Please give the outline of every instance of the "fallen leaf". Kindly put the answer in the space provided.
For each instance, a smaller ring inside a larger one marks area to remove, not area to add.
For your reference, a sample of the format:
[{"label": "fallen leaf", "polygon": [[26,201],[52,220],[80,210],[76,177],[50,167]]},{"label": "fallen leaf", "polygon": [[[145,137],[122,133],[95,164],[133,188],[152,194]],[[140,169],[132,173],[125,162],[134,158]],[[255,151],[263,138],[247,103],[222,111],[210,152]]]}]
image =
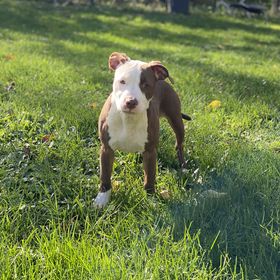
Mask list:
[{"label": "fallen leaf", "polygon": [[95,109],[97,107],[97,103],[94,102],[94,103],[89,104],[89,107],[93,109]]},{"label": "fallen leaf", "polygon": [[208,104],[207,108],[213,109],[217,109],[217,108],[221,107],[221,101],[217,100],[214,100]]},{"label": "fallen leaf", "polygon": [[45,143],[51,141],[53,139],[53,135],[52,134],[48,134],[43,136],[41,141],[43,142],[41,143]]},{"label": "fallen leaf", "polygon": [[16,57],[12,54],[6,54],[2,56],[4,60],[9,61],[16,59],[14,58]]},{"label": "fallen leaf", "polygon": [[114,190],[118,190],[120,187],[122,183],[122,181],[118,180],[114,181],[113,180],[112,186]]},{"label": "fallen leaf", "polygon": [[164,199],[169,199],[171,196],[170,192],[167,190],[162,190],[160,193],[161,197]]}]

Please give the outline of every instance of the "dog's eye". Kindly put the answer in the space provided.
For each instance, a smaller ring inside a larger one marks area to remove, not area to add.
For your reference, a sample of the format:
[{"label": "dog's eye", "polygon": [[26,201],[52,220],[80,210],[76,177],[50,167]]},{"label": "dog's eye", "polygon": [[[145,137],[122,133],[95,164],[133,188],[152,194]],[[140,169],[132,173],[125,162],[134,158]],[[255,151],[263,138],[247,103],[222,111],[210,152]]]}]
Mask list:
[{"label": "dog's eye", "polygon": [[120,83],[122,84],[126,84],[125,80],[121,80]]},{"label": "dog's eye", "polygon": [[142,88],[147,88],[149,85],[148,84],[144,82],[143,84],[142,82]]}]

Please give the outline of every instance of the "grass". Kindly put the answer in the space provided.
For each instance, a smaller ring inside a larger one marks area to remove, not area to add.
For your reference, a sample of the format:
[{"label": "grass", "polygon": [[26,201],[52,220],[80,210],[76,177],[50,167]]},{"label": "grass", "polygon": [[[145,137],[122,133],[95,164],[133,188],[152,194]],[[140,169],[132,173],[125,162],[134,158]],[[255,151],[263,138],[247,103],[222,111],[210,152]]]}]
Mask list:
[{"label": "grass", "polygon": [[[280,279],[280,233],[279,226],[280,208],[280,127],[279,123],[280,23],[276,21],[266,23],[261,19],[246,19],[199,13],[186,17],[136,9],[121,9],[109,6],[79,7],[54,7],[36,1],[0,1],[0,182],[0,279]],[[172,195],[166,201],[159,196],[147,197],[142,186],[141,156],[132,154],[117,153],[113,175],[114,189],[111,203],[104,211],[97,211],[92,206],[92,199],[97,195],[99,180],[97,121],[101,107],[111,89],[112,75],[107,68],[107,58],[112,51],[126,52],[130,57],[146,61],[158,59],[164,63],[175,80],[175,88],[180,94],[183,110],[194,118],[187,124],[185,145],[189,166],[187,173],[182,176],[177,172],[178,167],[174,149],[174,137],[166,122],[162,122],[157,181],[158,190],[168,189]],[[205,196],[207,189],[227,193],[219,198]],[[208,106],[212,100],[221,100],[221,107],[212,109]]]}]

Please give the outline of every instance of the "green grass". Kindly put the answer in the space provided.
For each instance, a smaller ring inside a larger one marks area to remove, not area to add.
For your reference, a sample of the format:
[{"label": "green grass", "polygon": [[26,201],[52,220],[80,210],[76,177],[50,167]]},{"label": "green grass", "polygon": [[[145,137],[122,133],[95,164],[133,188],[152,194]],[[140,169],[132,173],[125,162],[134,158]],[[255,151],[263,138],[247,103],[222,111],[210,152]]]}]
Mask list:
[{"label": "green grass", "polygon": [[[236,18],[198,12],[188,17],[134,9],[122,9],[107,6],[55,8],[51,5],[27,1],[0,1],[0,214],[0,279],[279,279],[280,275],[280,123],[280,87],[279,83],[280,63],[280,23],[276,21],[266,23],[261,19]],[[159,196],[147,197],[143,189],[141,159],[140,155],[117,153],[113,172],[114,189],[111,203],[104,211],[96,211],[91,203],[98,191],[99,178],[97,119],[102,105],[111,89],[113,74],[107,70],[107,59],[112,51],[126,52],[130,57],[146,61],[159,59],[167,66],[182,100],[183,111],[191,115],[194,121],[187,123],[185,147],[189,166],[187,174],[179,175],[174,148],[174,137],[166,122],[162,122],[157,181],[158,190],[168,189],[172,194],[170,199],[164,200]],[[216,198],[204,196],[206,190],[225,192],[226,196]],[[221,100],[221,108],[211,109],[207,105],[214,100]]]}]

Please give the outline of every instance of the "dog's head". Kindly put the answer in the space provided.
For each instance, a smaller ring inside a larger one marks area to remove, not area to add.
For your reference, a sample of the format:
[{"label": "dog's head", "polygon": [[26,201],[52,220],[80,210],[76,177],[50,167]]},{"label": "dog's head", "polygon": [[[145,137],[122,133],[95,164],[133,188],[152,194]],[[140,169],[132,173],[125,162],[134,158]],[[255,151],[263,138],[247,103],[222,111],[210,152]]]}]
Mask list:
[{"label": "dog's head", "polygon": [[168,70],[158,61],[154,61],[147,63],[136,60],[131,60],[126,54],[115,52],[109,56],[109,68],[115,71],[115,75],[113,85],[112,102],[115,102],[117,110],[127,113],[141,113],[148,109],[149,103],[153,96],[155,85],[157,80],[163,80],[169,77]]}]

